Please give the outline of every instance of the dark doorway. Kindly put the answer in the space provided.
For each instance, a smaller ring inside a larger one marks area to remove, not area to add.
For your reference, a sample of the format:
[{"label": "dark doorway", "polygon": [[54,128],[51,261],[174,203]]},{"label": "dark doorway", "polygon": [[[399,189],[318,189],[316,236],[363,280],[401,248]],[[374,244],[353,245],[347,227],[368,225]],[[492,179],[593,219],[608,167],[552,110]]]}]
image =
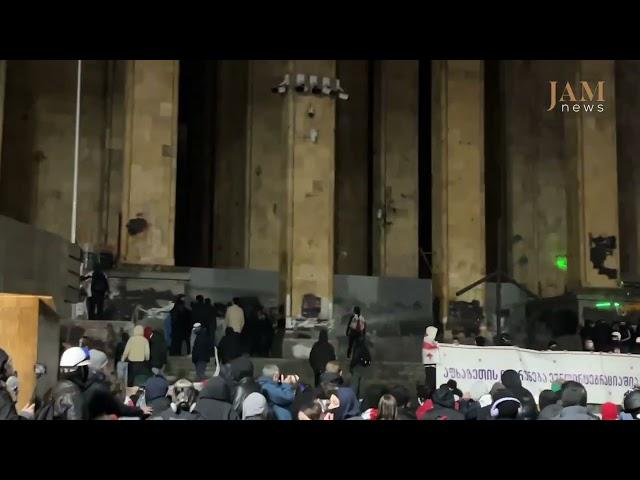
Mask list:
[{"label": "dark doorway", "polygon": [[213,223],[215,128],[217,61],[180,60],[179,106],[179,121],[177,162],[175,237],[175,261],[177,266],[212,267]]}]

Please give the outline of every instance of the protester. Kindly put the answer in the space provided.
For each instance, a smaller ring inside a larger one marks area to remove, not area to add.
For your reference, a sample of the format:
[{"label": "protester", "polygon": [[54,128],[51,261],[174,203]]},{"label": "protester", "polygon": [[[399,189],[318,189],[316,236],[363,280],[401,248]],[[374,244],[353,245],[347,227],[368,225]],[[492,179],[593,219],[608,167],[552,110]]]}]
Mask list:
[{"label": "protester", "polygon": [[353,308],[353,313],[347,325],[346,334],[348,338],[348,345],[347,358],[351,357],[353,346],[366,335],[366,323],[364,318],[361,314],[359,305]]},{"label": "protester", "polygon": [[411,400],[409,391],[405,386],[401,385],[394,385],[390,390],[390,394],[395,398],[397,406],[397,420],[416,420],[416,414],[409,406]]},{"label": "protester", "polygon": [[247,397],[253,393],[260,393],[262,390],[261,386],[254,380],[254,366],[250,359],[246,357],[240,357],[229,362],[229,369],[233,385],[232,396],[232,405],[238,417],[242,417],[243,413],[243,405]]},{"label": "protester", "polygon": [[319,337],[312,347],[309,358],[309,362],[314,373],[315,381],[315,386],[318,386],[320,382],[320,376],[325,370],[327,363],[336,359],[335,349],[328,339],[328,333],[326,329],[322,329],[319,333]]},{"label": "protester", "polygon": [[496,392],[495,399],[491,406],[490,415],[492,420],[517,420],[520,415],[520,412],[522,405],[519,399],[508,389],[501,389]]},{"label": "protester", "polygon": [[90,358],[81,347],[71,347],[63,352],[59,364],[59,380],[51,392],[51,403],[43,406],[44,413],[36,412],[36,418],[59,420],[88,420],[88,410],[86,406],[84,393],[89,374]]},{"label": "protester", "polygon": [[227,309],[225,315],[225,327],[231,327],[236,334],[241,334],[243,330],[245,323],[245,318],[243,309],[239,305],[240,299],[236,297],[232,299],[232,303]]},{"label": "protester", "polygon": [[261,393],[253,392],[246,397],[242,404],[242,420],[267,420],[268,412],[267,400]]},{"label": "protester", "polygon": [[109,294],[110,290],[108,278],[102,270],[100,265],[96,264],[93,271],[82,277],[81,280],[89,279],[90,281],[87,293],[89,297],[87,302],[89,307],[88,318],[92,320],[102,320],[104,313],[104,303],[105,297]]},{"label": "protester", "polygon": [[231,403],[231,393],[228,386],[224,380],[220,376],[210,378],[206,383],[198,396],[194,411],[202,416],[205,420],[238,420],[238,416]]},{"label": "protester", "polygon": [[515,370],[509,369],[503,372],[501,376],[501,383],[520,401],[521,405],[520,415],[522,419],[529,420],[536,420],[538,413],[535,400],[531,392],[522,386],[520,375]]},{"label": "protester", "polygon": [[206,328],[208,324],[208,320],[207,309],[204,302],[204,298],[201,294],[196,296],[196,301],[191,303],[191,318],[193,324],[198,323],[204,328]]},{"label": "protester", "polygon": [[[339,401],[340,405],[335,412],[335,420],[344,420],[361,415],[360,404],[353,389],[343,386],[342,372],[339,365],[336,361],[327,362],[327,371],[321,375],[321,384],[331,385],[331,388],[335,389],[335,393]],[[337,365],[337,373],[330,372],[329,369],[334,370]]]},{"label": "protester", "polygon": [[179,379],[173,386],[171,397],[171,403],[169,408],[152,417],[153,420],[200,420],[205,419],[199,414],[194,412],[197,393],[192,382],[186,379]]},{"label": "protester", "polygon": [[587,392],[583,385],[577,382],[571,381],[567,381],[562,385],[561,396],[561,404],[563,408],[558,416],[553,418],[553,420],[598,420],[598,418],[587,409]]},{"label": "protester", "polygon": [[623,412],[620,416],[620,420],[640,420],[640,389],[637,387],[632,390],[628,391],[625,395],[623,399]]},{"label": "protester", "polygon": [[184,295],[178,295],[175,301],[173,308],[170,313],[171,317],[171,345],[170,354],[173,356],[181,356],[182,344],[186,342],[187,355],[191,354],[190,347],[189,338],[191,331],[191,323],[190,312],[187,307],[184,300]]},{"label": "protester", "polygon": [[377,420],[398,420],[398,409],[397,402],[394,396],[390,394],[386,394],[381,397],[378,406],[378,411]]},{"label": "protester", "polygon": [[601,405],[601,420],[619,420],[618,406],[611,402],[607,402]]},{"label": "protester", "polygon": [[128,381],[127,386],[131,387],[135,385],[135,380],[138,375],[144,375],[148,376],[148,365],[147,363],[150,358],[150,348],[148,340],[144,336],[144,328],[140,325],[134,326],[133,334],[128,340],[121,358],[121,362],[128,362]]},{"label": "protester", "polygon": [[491,407],[493,403],[500,397],[500,391],[507,389],[501,382],[494,383],[489,392],[490,402],[487,402],[485,397],[484,405],[479,409],[476,416],[477,420],[488,420],[492,419],[491,414]]},{"label": "protester", "polygon": [[593,337],[594,351],[599,352],[607,352],[611,351],[611,338],[612,328],[608,323],[601,319],[597,321],[595,327],[594,325],[592,333]]},{"label": "protester", "polygon": [[108,377],[108,359],[105,353],[99,350],[92,349],[90,352],[89,375],[86,383],[84,392],[86,413],[82,416],[91,420],[100,418],[106,416],[143,418],[152,413],[153,409],[149,407],[140,408],[127,406],[116,398],[111,391],[111,383]]},{"label": "protester", "polygon": [[455,400],[453,391],[445,385],[438,388],[432,395],[432,399],[434,406],[434,408],[430,410],[423,416],[423,420],[464,420],[465,418],[463,414],[455,410]]},{"label": "protester", "polygon": [[167,347],[166,342],[161,331],[151,329],[151,327],[145,327],[145,338],[147,338],[149,343],[150,353],[149,366],[154,372],[154,369],[162,372],[167,362]]},{"label": "protester", "polygon": [[192,349],[192,361],[195,368],[197,381],[203,381],[206,377],[206,368],[210,360],[213,348],[209,334],[206,329],[203,328],[200,323],[196,323],[193,328],[193,330],[195,337],[194,343]]},{"label": "protester", "polygon": [[[540,415],[542,415],[542,411],[549,406],[558,404],[560,398],[558,394],[552,390],[548,389],[540,392],[539,397],[538,405],[540,410]],[[556,415],[560,412],[558,411]]]},{"label": "protester", "polygon": [[0,420],[18,420],[33,419],[34,415],[34,405],[28,405],[18,414],[15,407],[18,398],[19,390],[19,384],[17,374],[13,367],[11,359],[7,353],[2,349],[0,349]]},{"label": "protester", "polygon": [[225,334],[218,344],[217,348],[220,361],[222,364],[226,364],[239,357],[243,354],[241,335],[235,331],[232,327],[226,327]]},{"label": "protester", "polygon": [[212,343],[215,344],[215,338],[217,326],[217,321],[215,309],[213,306],[210,298],[206,298],[204,302],[205,307],[204,308],[204,323],[201,322],[204,327],[206,328],[210,335]]},{"label": "protester", "polygon": [[416,420],[424,420],[424,415],[434,407],[433,402],[431,398],[433,392],[428,385],[418,385],[416,391],[417,389],[417,397],[419,406],[416,411]]},{"label": "protester", "polygon": [[265,365],[262,370],[262,376],[257,380],[262,388],[262,392],[266,398],[270,407],[278,420],[291,420],[292,416],[289,407],[294,400],[295,392],[294,386],[297,382],[297,378],[293,376],[282,377],[278,366],[274,365]]},{"label": "protester", "polygon": [[464,396],[460,403],[460,412],[464,415],[467,420],[476,420],[479,412],[481,408],[492,403],[492,400],[487,388],[484,383],[479,381],[473,384],[469,393],[468,396]]},{"label": "protester", "polygon": [[355,340],[355,346],[351,360],[350,368],[351,374],[351,387],[354,391],[358,399],[360,395],[360,385],[367,368],[371,365],[371,356],[368,348],[366,344],[366,339],[363,334]]},{"label": "protester", "polygon": [[144,386],[145,392],[145,401],[148,406],[153,409],[152,411],[160,413],[171,407],[171,401],[168,395],[169,385],[166,379],[161,375],[155,374],[146,381]]}]

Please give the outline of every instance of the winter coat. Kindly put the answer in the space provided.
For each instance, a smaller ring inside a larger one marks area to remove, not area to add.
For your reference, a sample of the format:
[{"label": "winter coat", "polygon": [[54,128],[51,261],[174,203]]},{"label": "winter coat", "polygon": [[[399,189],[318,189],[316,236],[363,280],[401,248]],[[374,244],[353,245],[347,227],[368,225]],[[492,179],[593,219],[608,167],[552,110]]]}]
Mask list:
[{"label": "winter coat", "polygon": [[226,364],[242,355],[242,341],[239,333],[234,332],[232,333],[227,333],[220,341],[217,347],[220,361],[222,364]]},{"label": "winter coat", "polygon": [[521,402],[522,408],[522,412],[518,418],[521,419],[535,420],[538,414],[535,400],[531,392],[522,386],[521,380],[519,374],[513,370],[505,370],[501,377],[501,383]]},{"label": "winter coat", "polygon": [[85,387],[84,396],[85,401],[84,404],[85,411],[83,417],[89,419],[94,419],[103,415],[114,415],[118,417],[144,417],[144,412],[139,408],[125,405],[114,396],[111,391],[111,386],[106,377],[102,372],[93,372],[88,379]]},{"label": "winter coat", "polygon": [[20,416],[17,412],[13,401],[9,392],[8,392],[2,387],[0,387],[0,420],[25,420],[25,418]]},{"label": "winter coat", "polygon": [[150,354],[149,365],[152,368],[162,369],[167,363],[167,344],[161,332],[157,331],[154,331],[149,341]]},{"label": "winter coat", "polygon": [[242,414],[241,416],[242,420],[266,420],[268,408],[266,398],[260,393],[256,392],[249,395],[245,400],[242,406]]},{"label": "winter coat", "polygon": [[231,377],[233,381],[232,405],[238,416],[242,418],[242,412],[244,400],[252,393],[261,393],[262,389],[260,385],[253,379],[254,368],[250,359],[246,357],[240,357],[231,361],[229,365]]},{"label": "winter coat", "polygon": [[127,342],[121,359],[122,361],[137,362],[141,362],[148,361],[150,357],[150,350],[149,341],[144,336],[144,327],[141,325],[137,325],[134,329],[133,334]]},{"label": "winter coat", "polygon": [[401,407],[397,409],[397,420],[417,420],[417,418],[415,412],[410,409],[406,407]]},{"label": "winter coat", "polygon": [[208,331],[203,328],[199,328],[201,329],[196,330],[196,335],[193,346],[192,353],[192,362],[195,363],[200,362],[204,362],[208,363],[210,360],[213,347]]},{"label": "winter coat", "polygon": [[454,408],[455,406],[455,400],[453,392],[446,386],[438,388],[433,394],[432,397],[434,408],[430,410],[424,415],[423,420],[465,420],[465,416]]},{"label": "winter coat", "polygon": [[337,396],[340,402],[340,407],[336,410],[334,418],[337,420],[345,420],[356,416],[360,416],[361,413],[360,404],[352,388],[346,387],[339,387],[337,391]]},{"label": "winter coat", "polygon": [[289,408],[294,399],[295,391],[291,385],[287,384],[279,384],[272,379],[267,377],[262,377],[258,379],[258,381],[262,388],[262,392],[269,404],[278,420],[292,420],[292,415]]},{"label": "winter coat", "polygon": [[203,389],[200,391],[194,412],[198,412],[205,420],[238,420],[239,418],[231,403],[231,398],[229,388],[223,378],[216,377],[209,379]]},{"label": "winter coat", "polygon": [[69,379],[63,379],[56,384],[53,389],[51,395],[53,406],[53,419],[58,420],[88,420],[87,414],[88,410],[85,406],[84,387],[76,382]]},{"label": "winter coat", "polygon": [[231,327],[238,334],[242,333],[244,326],[245,322],[244,311],[240,306],[233,304],[227,308],[225,315],[225,327]]},{"label": "winter coat", "polygon": [[330,361],[336,360],[335,350],[332,344],[327,341],[325,342],[317,341],[312,347],[309,358],[309,362],[315,374],[325,372],[326,364]]},{"label": "winter coat", "polygon": [[563,408],[560,403],[556,403],[547,406],[543,408],[537,418],[537,420],[551,420],[558,416],[561,412]]},{"label": "winter coat", "polygon": [[155,414],[162,412],[170,407],[171,401],[167,396],[169,385],[166,379],[161,375],[154,375],[147,380],[145,384],[145,401],[148,406],[152,407]]},{"label": "winter coat", "polygon": [[590,412],[588,411],[587,407],[582,406],[578,405],[563,407],[558,416],[551,419],[554,420],[599,420],[599,418]]}]

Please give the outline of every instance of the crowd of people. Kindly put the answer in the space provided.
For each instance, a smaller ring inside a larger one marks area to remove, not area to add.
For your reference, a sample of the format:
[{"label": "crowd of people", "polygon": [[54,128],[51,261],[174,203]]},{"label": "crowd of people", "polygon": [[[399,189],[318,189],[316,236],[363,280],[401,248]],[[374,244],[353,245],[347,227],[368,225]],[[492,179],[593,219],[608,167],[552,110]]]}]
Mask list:
[{"label": "crowd of people", "polygon": [[631,389],[621,400],[621,406],[606,402],[596,414],[588,406],[587,390],[579,382],[557,380],[536,399],[522,384],[519,374],[513,370],[505,370],[500,380],[488,390],[483,382],[475,383],[470,392],[462,392],[453,379],[433,390],[424,385],[418,385],[414,396],[405,385],[370,385],[359,395],[353,384],[344,378],[341,363],[331,359],[320,372],[317,385],[306,384],[297,374],[284,374],[276,364],[267,364],[256,374],[253,363],[248,356],[242,355],[223,365],[217,374],[195,383],[183,377],[170,384],[161,370],[155,368],[143,384],[125,390],[119,389],[112,362],[103,351],[78,346],[66,349],[60,358],[58,381],[44,396],[18,411],[16,407],[19,391],[19,378],[8,353],[0,349],[0,420],[104,420],[127,419],[166,420],[583,420],[640,420],[640,388]]}]

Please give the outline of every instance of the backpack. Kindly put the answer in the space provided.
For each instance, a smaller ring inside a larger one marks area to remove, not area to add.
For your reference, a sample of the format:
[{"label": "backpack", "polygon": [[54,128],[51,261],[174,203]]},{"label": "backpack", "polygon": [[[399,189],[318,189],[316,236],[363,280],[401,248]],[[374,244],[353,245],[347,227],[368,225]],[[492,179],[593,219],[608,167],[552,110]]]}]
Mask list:
[{"label": "backpack", "polygon": [[92,291],[105,291],[109,290],[108,281],[104,273],[100,272],[93,272],[92,276],[91,287]]}]

